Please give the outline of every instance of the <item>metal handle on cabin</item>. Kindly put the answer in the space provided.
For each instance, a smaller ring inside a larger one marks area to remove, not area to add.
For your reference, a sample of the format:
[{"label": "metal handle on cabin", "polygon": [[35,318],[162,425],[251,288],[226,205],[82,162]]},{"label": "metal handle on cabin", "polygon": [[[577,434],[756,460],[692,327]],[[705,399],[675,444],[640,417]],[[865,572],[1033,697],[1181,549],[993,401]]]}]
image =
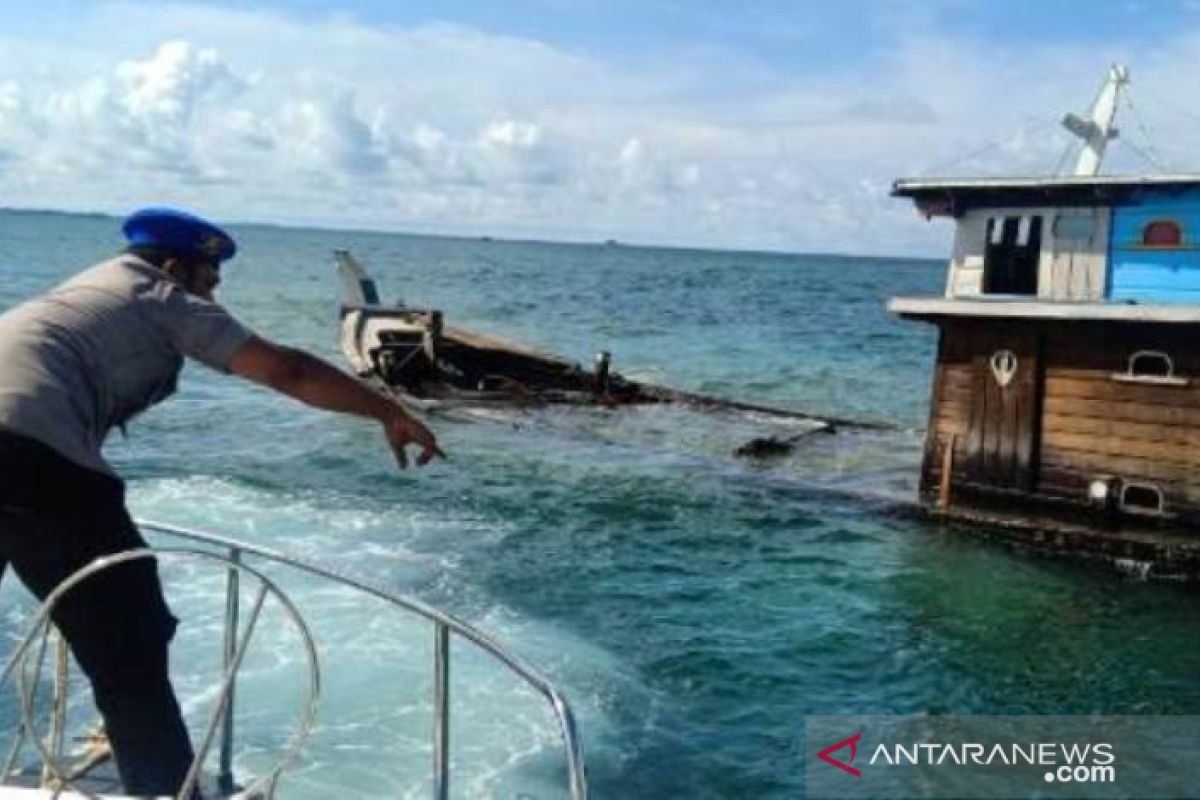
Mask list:
[{"label": "metal handle on cabin", "polygon": [[434,739],[433,762],[433,794],[436,800],[447,800],[449,793],[449,657],[449,628],[441,622],[434,622],[434,675],[433,690],[434,716],[433,735]]},{"label": "metal handle on cabin", "polygon": [[[219,755],[218,789],[227,794],[234,792],[234,783],[232,765],[233,757],[234,723],[233,717],[236,688],[236,676],[229,688],[228,698],[222,721]],[[223,670],[227,673],[234,659],[237,643],[237,632],[239,625],[239,573],[236,566],[230,568],[227,573],[226,604],[223,645]],[[243,558],[240,548],[230,548],[228,552],[229,561],[238,566]]]}]

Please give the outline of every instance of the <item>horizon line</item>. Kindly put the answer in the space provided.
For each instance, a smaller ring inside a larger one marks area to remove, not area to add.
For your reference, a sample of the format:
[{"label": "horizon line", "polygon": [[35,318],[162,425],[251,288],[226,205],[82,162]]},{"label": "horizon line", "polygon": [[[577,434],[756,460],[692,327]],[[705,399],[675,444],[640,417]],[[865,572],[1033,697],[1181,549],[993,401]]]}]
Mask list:
[{"label": "horizon line", "polygon": [[[517,244],[536,244],[622,248],[779,256],[829,257],[847,259],[880,259],[904,261],[945,261],[945,255],[904,255],[862,254],[826,251],[808,251],[709,246],[671,243],[647,243],[617,239],[530,238],[491,234],[459,234],[420,232],[349,225],[345,226],[317,223],[296,223],[256,220],[222,220],[220,224],[235,227],[255,227],[317,231],[333,233],[355,233]],[[1,214],[52,215],[87,218],[122,219],[121,215],[100,211],[86,211],[37,207],[0,206]]]}]

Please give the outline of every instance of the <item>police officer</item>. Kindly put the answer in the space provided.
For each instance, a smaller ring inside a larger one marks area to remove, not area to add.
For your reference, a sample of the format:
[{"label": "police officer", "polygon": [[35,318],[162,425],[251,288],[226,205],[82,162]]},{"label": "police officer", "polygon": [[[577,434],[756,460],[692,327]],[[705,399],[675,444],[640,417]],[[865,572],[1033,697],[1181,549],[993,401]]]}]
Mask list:
[{"label": "police officer", "polygon": [[[124,254],[89,269],[47,293],[0,315],[0,571],[6,561],[38,599],[46,597],[61,581],[97,557],[145,545],[124,504],[124,485],[100,454],[106,433],[173,393],[184,356],[261,384],[315,407],[377,420],[403,468],[409,444],[419,448],[418,465],[440,454],[434,435],[397,403],[314,356],[258,337],[213,300],[223,264],[236,254],[234,239],[216,225],[190,214],[168,208],[146,208],[131,215],[122,226],[129,245]],[[177,623],[165,603],[154,561],[128,562],[85,581],[63,598],[53,618],[91,682],[126,792],[138,795],[175,794],[194,755],[168,675],[168,647]]]}]

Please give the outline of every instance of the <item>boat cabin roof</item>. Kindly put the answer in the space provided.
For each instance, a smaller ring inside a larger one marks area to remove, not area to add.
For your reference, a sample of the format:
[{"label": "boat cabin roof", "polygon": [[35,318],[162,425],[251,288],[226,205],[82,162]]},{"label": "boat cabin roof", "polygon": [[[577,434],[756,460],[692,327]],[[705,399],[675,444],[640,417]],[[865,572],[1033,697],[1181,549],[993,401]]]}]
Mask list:
[{"label": "boat cabin roof", "polygon": [[1200,188],[1200,174],[1162,174],[1142,176],[1080,176],[976,178],[930,178],[898,179],[893,183],[892,196],[911,198],[925,216],[958,216],[973,208],[1007,207],[1106,206],[1117,204],[1134,193],[1146,190],[1156,190],[1169,192]]}]

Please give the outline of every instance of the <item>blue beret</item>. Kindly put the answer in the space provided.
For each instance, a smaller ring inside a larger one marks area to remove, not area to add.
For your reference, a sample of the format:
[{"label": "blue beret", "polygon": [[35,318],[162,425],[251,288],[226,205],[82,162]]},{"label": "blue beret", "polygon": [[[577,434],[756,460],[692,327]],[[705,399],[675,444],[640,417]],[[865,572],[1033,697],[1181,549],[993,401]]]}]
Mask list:
[{"label": "blue beret", "polygon": [[219,262],[232,258],[236,252],[236,245],[231,236],[217,226],[201,218],[180,210],[163,207],[151,207],[138,210],[124,221],[122,229],[130,246],[151,246],[182,253],[192,254]]}]

